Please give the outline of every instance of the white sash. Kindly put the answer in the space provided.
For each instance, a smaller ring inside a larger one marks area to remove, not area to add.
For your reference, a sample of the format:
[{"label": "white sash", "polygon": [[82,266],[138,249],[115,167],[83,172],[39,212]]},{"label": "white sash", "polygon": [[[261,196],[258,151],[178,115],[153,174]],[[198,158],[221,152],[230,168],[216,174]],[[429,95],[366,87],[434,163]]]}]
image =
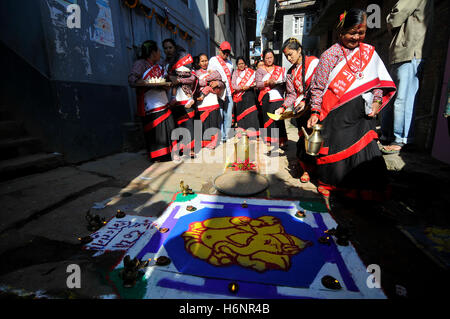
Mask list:
[{"label": "white sash", "polygon": [[[200,110],[204,108],[219,104],[217,97],[217,95],[213,93],[208,93],[204,98],[202,101],[198,102],[197,106],[198,110]],[[199,76],[199,79],[204,79],[210,73],[204,73]]]}]

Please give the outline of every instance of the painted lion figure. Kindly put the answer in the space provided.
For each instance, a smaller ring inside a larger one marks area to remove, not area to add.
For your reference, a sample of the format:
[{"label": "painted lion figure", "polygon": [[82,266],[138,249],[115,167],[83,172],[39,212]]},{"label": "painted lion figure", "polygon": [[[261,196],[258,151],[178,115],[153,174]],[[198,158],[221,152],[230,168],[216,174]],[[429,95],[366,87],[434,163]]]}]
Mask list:
[{"label": "painted lion figure", "polygon": [[264,216],[254,219],[244,216],[238,217],[220,217],[207,219],[202,222],[193,222],[189,225],[189,229],[182,234],[186,250],[195,257],[206,261],[215,266],[225,266],[235,264],[261,272],[272,269],[289,270],[291,263],[290,258],[313,243],[305,241],[286,233],[279,219],[272,216]]}]

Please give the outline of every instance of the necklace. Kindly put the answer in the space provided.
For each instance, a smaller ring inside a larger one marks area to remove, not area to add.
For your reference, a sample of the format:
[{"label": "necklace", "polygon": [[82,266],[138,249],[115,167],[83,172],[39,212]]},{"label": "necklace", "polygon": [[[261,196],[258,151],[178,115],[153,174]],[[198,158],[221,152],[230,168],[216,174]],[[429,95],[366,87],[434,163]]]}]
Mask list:
[{"label": "necklace", "polygon": [[[267,68],[265,65],[264,68],[265,69],[267,73],[271,73]],[[268,68],[272,68],[273,71],[274,66],[273,65]]]},{"label": "necklace", "polygon": [[358,69],[354,70],[348,61],[347,56],[343,47],[341,47],[346,61],[346,63],[349,67],[350,70],[355,76],[359,80],[364,78],[364,74],[362,70],[362,64],[361,49],[359,46],[358,50],[359,48],[359,65]]}]

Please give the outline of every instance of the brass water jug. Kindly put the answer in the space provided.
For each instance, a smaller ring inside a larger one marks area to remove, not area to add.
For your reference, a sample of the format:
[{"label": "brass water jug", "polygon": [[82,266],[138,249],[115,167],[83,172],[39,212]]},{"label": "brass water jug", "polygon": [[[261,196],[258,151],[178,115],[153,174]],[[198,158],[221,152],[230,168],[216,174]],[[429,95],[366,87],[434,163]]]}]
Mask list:
[{"label": "brass water jug", "polygon": [[249,138],[246,132],[244,132],[246,131],[242,132],[242,136],[239,140],[235,145],[235,163],[239,160],[243,162],[249,160],[250,147],[249,142]]},{"label": "brass water jug", "polygon": [[317,156],[318,155],[323,143],[323,138],[321,135],[322,125],[318,124],[316,124],[312,127],[313,131],[309,136],[303,126],[302,128],[305,138],[305,145],[306,153],[309,155],[313,156]]}]

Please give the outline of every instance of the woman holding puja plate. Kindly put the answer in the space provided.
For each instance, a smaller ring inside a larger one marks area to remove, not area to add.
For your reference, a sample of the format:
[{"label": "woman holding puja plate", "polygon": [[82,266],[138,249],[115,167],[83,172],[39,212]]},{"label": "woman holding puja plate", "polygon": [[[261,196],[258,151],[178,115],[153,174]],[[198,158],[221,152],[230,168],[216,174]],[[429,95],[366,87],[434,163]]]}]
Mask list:
[{"label": "woman holding puja plate", "polygon": [[373,46],[364,43],[367,27],[367,14],[361,9],[351,9],[341,14],[338,26],[338,42],[325,51],[320,58],[311,86],[311,115],[308,121],[308,129],[320,121],[323,127],[322,134],[324,141],[317,160],[317,171],[319,179],[318,191],[324,196],[327,202],[331,190],[337,191],[351,198],[371,200],[381,200],[387,197],[387,171],[385,163],[377,144],[376,121],[375,117],[393,96],[396,90],[394,83]]},{"label": "woman holding puja plate", "polygon": [[148,153],[149,159],[153,161],[157,161],[169,159],[172,150],[171,131],[176,127],[169,106],[166,90],[169,86],[149,86],[148,80],[154,78],[160,78],[164,77],[164,71],[162,66],[158,64],[161,56],[161,53],[155,41],[150,40],[144,42],[141,47],[141,57],[133,64],[132,69],[128,77],[129,86],[136,87],[137,92],[138,104],[137,115],[141,117],[143,125],[145,142]]}]

